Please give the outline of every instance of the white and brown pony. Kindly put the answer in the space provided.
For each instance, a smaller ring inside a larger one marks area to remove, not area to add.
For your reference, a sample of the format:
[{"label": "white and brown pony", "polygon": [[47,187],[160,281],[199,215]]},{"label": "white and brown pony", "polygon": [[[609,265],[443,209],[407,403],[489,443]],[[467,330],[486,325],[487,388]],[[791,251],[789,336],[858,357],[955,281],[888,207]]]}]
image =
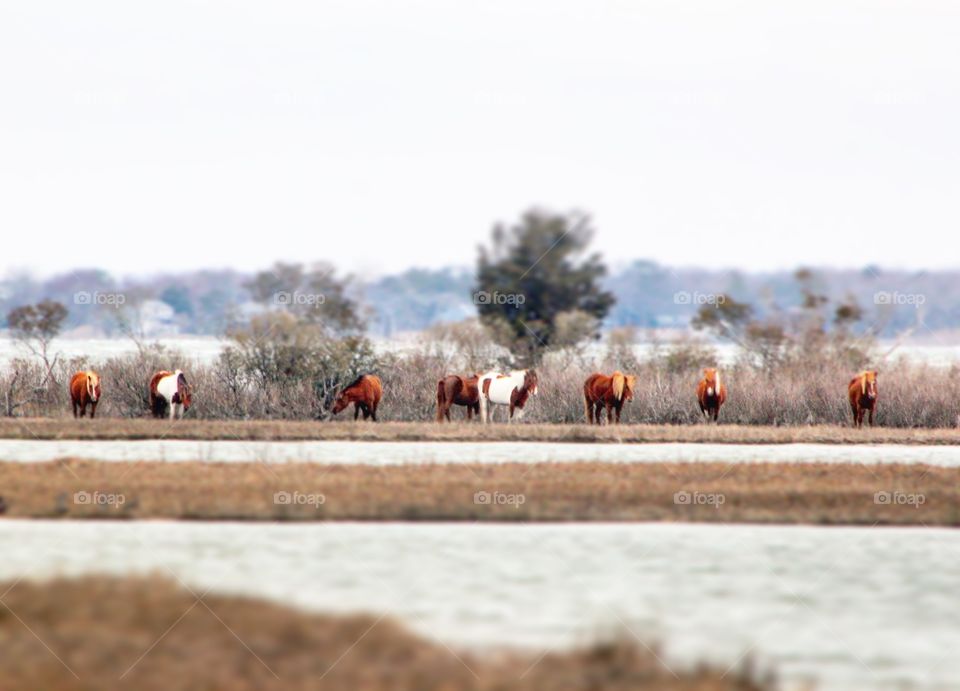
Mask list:
[{"label": "white and brown pony", "polygon": [[71,379],[69,387],[72,403],[74,417],[85,417],[87,405],[91,406],[90,418],[94,418],[101,394],[100,376],[92,370],[75,373]]},{"label": "white and brown pony", "polygon": [[184,413],[190,408],[192,401],[190,388],[182,371],[178,369],[174,372],[166,371],[161,371],[154,374],[150,381],[149,388],[150,407],[154,417],[161,418],[169,410],[169,419],[182,418]]},{"label": "white and brown pony", "polygon": [[509,406],[509,419],[511,423],[515,415],[518,420],[523,417],[523,408],[529,397],[537,394],[537,373],[532,369],[526,370],[514,370],[507,374],[491,371],[480,376],[478,381],[480,412],[481,421],[485,424],[492,420],[491,404]]}]

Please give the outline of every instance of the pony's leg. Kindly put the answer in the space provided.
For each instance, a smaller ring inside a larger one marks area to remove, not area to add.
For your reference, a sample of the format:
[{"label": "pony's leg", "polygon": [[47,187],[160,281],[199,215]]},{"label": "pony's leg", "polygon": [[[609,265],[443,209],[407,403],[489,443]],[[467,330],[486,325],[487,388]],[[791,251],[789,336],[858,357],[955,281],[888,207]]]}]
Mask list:
[{"label": "pony's leg", "polygon": [[485,396],[481,393],[479,398],[480,414],[481,424],[489,424],[488,415],[489,411],[488,408],[489,402],[487,401]]},{"label": "pony's leg", "polygon": [[354,421],[357,421],[359,416],[360,410],[360,405],[359,403],[355,403],[354,417]]},{"label": "pony's leg", "polygon": [[377,418],[376,414],[378,406],[378,402],[375,402],[373,406],[372,405],[370,413],[373,422],[377,422]]},{"label": "pony's leg", "polygon": [[95,418],[95,414],[98,403],[99,402],[93,402],[91,405],[91,416],[90,414],[91,419]]},{"label": "pony's leg", "polygon": [[78,418],[78,406],[76,401],[72,401],[73,414],[74,418]]},{"label": "pony's leg", "polygon": [[869,426],[872,427],[874,426],[874,409],[872,406],[869,410]]},{"label": "pony's leg", "polygon": [[611,425],[613,421],[612,405],[608,403],[605,404],[607,425]]},{"label": "pony's leg", "polygon": [[171,402],[169,405],[169,420],[172,420],[171,421],[175,419],[176,413],[177,404]]},{"label": "pony's leg", "polygon": [[594,406],[594,416],[596,425],[601,426],[602,424],[602,414],[603,406],[602,402],[596,402]]},{"label": "pony's leg", "polygon": [[616,424],[620,424],[621,411],[622,407],[622,403],[620,404],[615,406],[616,422]]}]

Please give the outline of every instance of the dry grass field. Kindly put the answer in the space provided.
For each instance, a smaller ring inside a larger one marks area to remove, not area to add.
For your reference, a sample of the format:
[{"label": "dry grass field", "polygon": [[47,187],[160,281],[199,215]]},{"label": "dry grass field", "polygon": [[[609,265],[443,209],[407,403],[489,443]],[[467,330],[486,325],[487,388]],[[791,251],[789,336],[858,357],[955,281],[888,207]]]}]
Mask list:
[{"label": "dry grass field", "polygon": [[483,656],[422,639],[393,621],[366,616],[313,616],[275,604],[247,598],[206,595],[202,598],[165,580],[93,577],[44,583],[0,583],[3,606],[0,610],[0,687],[6,691],[104,691],[121,688],[142,691],[239,691],[268,690],[380,691],[406,689],[421,691],[527,691],[547,689],[610,691],[653,689],[665,691],[763,691],[775,686],[744,669],[731,672],[704,667],[670,671],[645,646],[627,639],[567,652],[549,652],[546,656],[508,651]]},{"label": "dry grass field", "polygon": [[348,465],[166,462],[125,463],[66,460],[39,464],[0,463],[1,508],[10,517],[309,521],[322,520],[552,521],[672,521],[890,525],[960,526],[960,469],[917,465],[664,463],[656,464],[611,464],[607,463],[416,465],[380,467]]},{"label": "dry grass field", "polygon": [[824,425],[800,426],[728,425],[723,424],[590,426],[583,424],[499,424],[484,426],[477,423],[391,422],[383,423],[258,420],[241,421],[185,420],[173,422],[166,420],[106,418],[75,420],[71,418],[0,418],[0,439],[68,439],[129,440],[157,438],[207,440],[355,440],[378,441],[507,441],[629,443],[660,442],[719,443],[929,444],[960,445],[960,429],[926,429],[892,428],[854,429],[848,426]]}]

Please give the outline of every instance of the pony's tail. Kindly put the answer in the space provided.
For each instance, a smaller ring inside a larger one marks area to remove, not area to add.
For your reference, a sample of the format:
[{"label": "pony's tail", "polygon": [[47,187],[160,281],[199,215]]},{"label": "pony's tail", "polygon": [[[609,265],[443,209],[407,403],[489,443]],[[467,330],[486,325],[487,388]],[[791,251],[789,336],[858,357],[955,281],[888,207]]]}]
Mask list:
[{"label": "pony's tail", "polygon": [[438,380],[437,391],[437,405],[436,422],[442,422],[444,415],[444,411],[446,398],[445,387],[445,383],[443,379]]},{"label": "pony's tail", "polygon": [[625,384],[625,377],[622,372],[616,371],[612,376],[612,389],[616,400],[618,401],[622,400]]}]

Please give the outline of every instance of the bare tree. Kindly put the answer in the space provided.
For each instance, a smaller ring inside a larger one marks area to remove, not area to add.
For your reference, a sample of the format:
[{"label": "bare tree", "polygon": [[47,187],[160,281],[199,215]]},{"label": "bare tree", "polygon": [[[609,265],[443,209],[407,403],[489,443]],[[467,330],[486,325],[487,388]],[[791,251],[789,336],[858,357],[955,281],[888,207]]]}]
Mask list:
[{"label": "bare tree", "polygon": [[53,340],[59,333],[68,314],[67,309],[60,302],[45,300],[34,305],[26,305],[13,309],[7,316],[7,321],[12,337],[24,346],[33,354],[41,359],[46,371],[46,376],[52,385],[57,383],[52,371],[57,363],[60,354],[55,354],[51,362],[50,346]]}]

